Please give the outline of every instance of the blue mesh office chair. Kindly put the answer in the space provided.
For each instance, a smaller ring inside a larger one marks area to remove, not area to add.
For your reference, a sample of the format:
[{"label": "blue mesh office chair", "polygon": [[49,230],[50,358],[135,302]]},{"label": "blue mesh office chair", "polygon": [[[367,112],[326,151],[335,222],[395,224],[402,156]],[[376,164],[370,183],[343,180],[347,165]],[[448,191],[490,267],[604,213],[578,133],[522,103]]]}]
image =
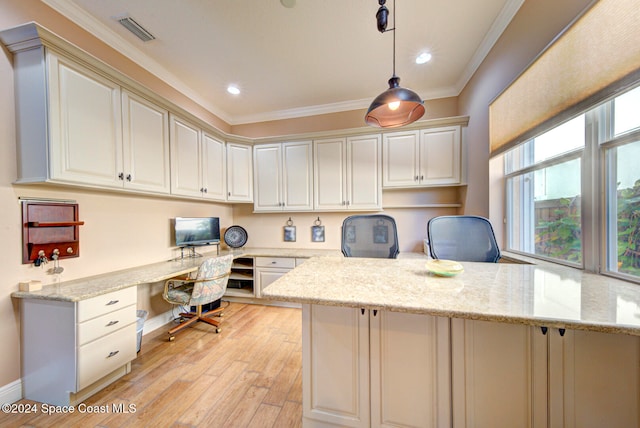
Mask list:
[{"label": "blue mesh office chair", "polygon": [[427,236],[429,249],[432,259],[445,259],[459,261],[486,262],[497,262],[500,258],[500,253],[491,223],[486,218],[478,216],[462,215],[458,216],[441,216],[430,219],[427,225]]},{"label": "blue mesh office chair", "polygon": [[399,252],[398,244],[397,229],[395,221],[392,217],[380,214],[372,215],[356,215],[348,217],[343,221],[342,232],[342,242],[341,246],[344,256],[349,257],[388,258],[396,258]]}]

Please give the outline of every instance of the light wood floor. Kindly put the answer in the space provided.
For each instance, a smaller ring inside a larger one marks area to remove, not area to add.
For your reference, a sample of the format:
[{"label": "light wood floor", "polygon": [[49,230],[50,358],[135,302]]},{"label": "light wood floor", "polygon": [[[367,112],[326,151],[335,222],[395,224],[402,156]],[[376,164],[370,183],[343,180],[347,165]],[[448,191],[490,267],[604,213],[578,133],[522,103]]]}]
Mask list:
[{"label": "light wood floor", "polygon": [[[33,414],[17,415],[0,414],[0,426],[23,427],[205,427],[301,427],[302,412],[301,351],[301,313],[298,309],[231,303],[224,313],[222,332],[216,335],[212,327],[202,322],[177,334],[174,342],[168,342],[165,328],[159,329],[143,337],[141,351],[132,363],[132,372],[85,401],[88,406],[108,406],[109,413],[54,415]],[[135,413],[113,413],[112,408],[121,404],[135,406]],[[32,404],[27,399],[17,403]]]}]

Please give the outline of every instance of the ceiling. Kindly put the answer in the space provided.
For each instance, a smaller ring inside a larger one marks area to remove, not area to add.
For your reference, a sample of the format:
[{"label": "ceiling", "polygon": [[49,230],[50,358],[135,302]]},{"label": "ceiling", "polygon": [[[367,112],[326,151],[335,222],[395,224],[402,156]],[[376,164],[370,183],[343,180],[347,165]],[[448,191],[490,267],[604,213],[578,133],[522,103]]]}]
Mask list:
[{"label": "ceiling", "polygon": [[[385,90],[393,71],[393,32],[378,33],[375,16],[379,6],[377,0],[282,0],[295,6],[287,7],[277,0],[41,0],[185,94],[231,125],[366,108],[377,95]],[[399,0],[397,4],[396,31],[396,73],[401,79],[401,86],[411,88],[424,99],[457,96],[519,8],[524,0]],[[155,40],[144,43],[119,24],[115,18],[128,15],[155,36]],[[415,57],[424,50],[432,54],[432,61],[421,65],[415,64]],[[230,95],[226,89],[229,84],[237,84],[242,94]],[[388,0],[387,5],[390,12],[388,29],[393,28],[393,0]]]}]

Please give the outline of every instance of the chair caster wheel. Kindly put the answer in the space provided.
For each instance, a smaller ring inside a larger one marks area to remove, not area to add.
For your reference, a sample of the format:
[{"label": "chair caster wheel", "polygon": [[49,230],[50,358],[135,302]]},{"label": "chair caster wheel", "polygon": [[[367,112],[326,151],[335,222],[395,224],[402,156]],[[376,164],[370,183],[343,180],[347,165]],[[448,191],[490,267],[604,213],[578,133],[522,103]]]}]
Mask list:
[{"label": "chair caster wheel", "polygon": [[220,333],[221,332],[221,328],[216,328],[216,333]]},{"label": "chair caster wheel", "polygon": [[168,340],[171,342],[175,340],[175,336],[170,336]]}]

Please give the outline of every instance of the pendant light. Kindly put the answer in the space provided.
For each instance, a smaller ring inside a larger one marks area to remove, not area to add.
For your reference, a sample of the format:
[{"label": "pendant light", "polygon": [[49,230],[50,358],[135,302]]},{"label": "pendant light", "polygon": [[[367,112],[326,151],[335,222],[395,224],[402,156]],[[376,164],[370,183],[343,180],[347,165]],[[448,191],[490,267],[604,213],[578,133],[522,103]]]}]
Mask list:
[{"label": "pendant light", "polygon": [[366,123],[371,126],[383,128],[389,128],[398,127],[410,124],[419,119],[424,115],[425,111],[423,100],[414,92],[408,88],[403,88],[399,85],[400,79],[395,73],[395,39],[396,31],[395,24],[396,6],[394,1],[394,28],[387,30],[387,21],[389,12],[385,5],[386,0],[378,0],[380,7],[376,13],[377,27],[379,32],[393,31],[393,76],[388,80],[389,88],[374,99],[369,108],[365,117]]}]

